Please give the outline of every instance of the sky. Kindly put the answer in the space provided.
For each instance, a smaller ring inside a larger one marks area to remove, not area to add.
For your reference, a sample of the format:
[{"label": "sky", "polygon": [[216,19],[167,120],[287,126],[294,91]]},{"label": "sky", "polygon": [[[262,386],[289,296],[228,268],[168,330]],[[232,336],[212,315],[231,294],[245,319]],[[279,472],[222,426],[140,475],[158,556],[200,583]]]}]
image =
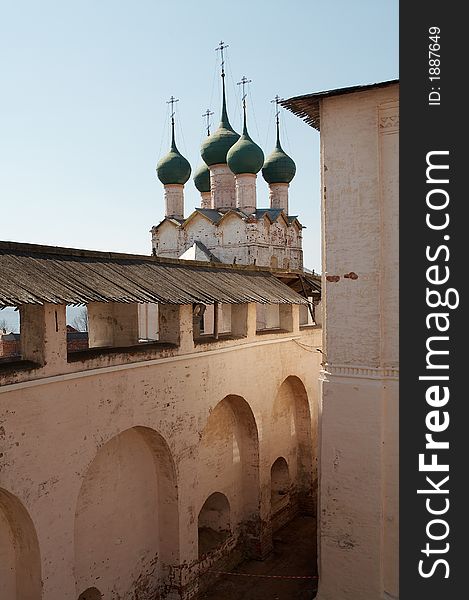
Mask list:
[{"label": "sky", "polygon": [[[169,150],[168,98],[177,96],[177,144],[195,171],[200,162],[200,145],[205,135],[203,114],[207,108],[214,112],[212,130],[216,129],[220,114],[220,80],[215,49],[221,39],[227,44],[227,86],[229,118],[236,131],[241,131],[241,89],[236,84],[244,74],[251,80],[248,96],[248,124],[251,136],[268,155],[275,145],[274,106],[270,101],[278,93],[282,98],[336,88],[398,78],[398,0],[317,1],[240,0],[234,1],[86,0],[30,0],[0,1],[1,15],[0,24],[0,239],[41,244],[145,254],[151,253],[150,228],[164,217],[163,189],[155,174],[156,162]],[[290,214],[297,214],[304,225],[304,266],[320,271],[319,133],[285,110],[281,112],[282,146],[296,162],[298,172],[290,187]],[[186,217],[199,203],[199,195],[191,180],[185,186]],[[258,177],[258,207],[268,206],[268,185]]]}]

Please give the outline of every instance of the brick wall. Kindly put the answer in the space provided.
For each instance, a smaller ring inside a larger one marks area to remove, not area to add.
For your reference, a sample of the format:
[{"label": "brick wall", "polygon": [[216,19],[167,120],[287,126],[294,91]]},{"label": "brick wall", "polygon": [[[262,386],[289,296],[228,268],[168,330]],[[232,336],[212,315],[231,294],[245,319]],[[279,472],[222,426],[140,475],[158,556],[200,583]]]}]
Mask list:
[{"label": "brick wall", "polygon": [[0,358],[4,357],[5,358],[15,356],[19,354],[19,341],[15,339],[11,340],[12,339],[3,339],[11,336],[5,335],[0,335]]},{"label": "brick wall", "polygon": [[[20,356],[20,334],[0,334],[0,358],[7,358],[16,356]],[[67,348],[68,352],[74,352],[88,349],[88,336],[87,332],[67,332]]]}]

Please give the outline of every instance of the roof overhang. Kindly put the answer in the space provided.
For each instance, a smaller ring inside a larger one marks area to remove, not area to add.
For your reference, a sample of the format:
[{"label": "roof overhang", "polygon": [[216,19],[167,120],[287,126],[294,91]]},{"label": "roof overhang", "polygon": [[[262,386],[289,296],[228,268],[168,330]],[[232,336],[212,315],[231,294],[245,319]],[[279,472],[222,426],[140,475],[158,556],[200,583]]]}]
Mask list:
[{"label": "roof overhang", "polygon": [[364,85],[361,85],[318,92],[294,97],[281,101],[280,104],[305,121],[306,123],[319,131],[320,129],[320,104],[322,100],[331,97],[347,94],[363,92],[374,89],[395,85],[399,83],[398,79]]},{"label": "roof overhang", "polygon": [[265,304],[273,303],[304,304],[304,299],[277,278],[271,269],[261,267],[163,258],[151,256],[101,252],[9,242],[0,242],[0,306],[18,306],[24,304],[42,304],[46,303],[75,305],[93,302],[188,304],[197,303],[212,304],[216,302],[235,304],[254,302]]}]

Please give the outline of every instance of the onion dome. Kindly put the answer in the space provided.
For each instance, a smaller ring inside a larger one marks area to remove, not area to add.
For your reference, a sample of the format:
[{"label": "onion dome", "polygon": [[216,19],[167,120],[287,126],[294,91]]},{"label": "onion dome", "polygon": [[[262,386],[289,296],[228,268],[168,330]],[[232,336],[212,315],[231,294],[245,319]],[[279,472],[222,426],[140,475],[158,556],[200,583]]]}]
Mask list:
[{"label": "onion dome", "polygon": [[185,157],[184,158],[177,148],[175,141],[175,135],[174,118],[172,118],[172,138],[170,152],[158,162],[156,169],[158,178],[164,185],[169,184],[180,184],[184,185],[189,179],[191,172],[191,168],[189,163]]},{"label": "onion dome", "polygon": [[210,192],[211,189],[210,184],[210,172],[206,164],[202,163],[198,168],[195,173],[193,180],[195,186],[200,193]]},{"label": "onion dome", "polygon": [[236,143],[240,136],[234,130],[229,122],[226,106],[226,100],[224,74],[222,74],[222,94],[223,94],[221,119],[218,129],[205,140],[201,148],[201,155],[206,165],[210,166],[216,164],[226,164],[227,160],[227,151]]},{"label": "onion dome", "polygon": [[227,154],[227,163],[231,171],[235,174],[257,174],[261,169],[264,163],[264,154],[262,150],[250,137],[247,130],[246,113],[245,102],[243,106],[244,114],[243,134],[233,146],[229,150]]},{"label": "onion dome", "polygon": [[282,148],[280,142],[279,127],[279,123],[277,118],[277,139],[275,148],[271,154],[267,158],[262,169],[262,174],[265,180],[268,184],[279,183],[290,183],[294,177],[296,172],[296,166],[292,158],[287,155]]}]

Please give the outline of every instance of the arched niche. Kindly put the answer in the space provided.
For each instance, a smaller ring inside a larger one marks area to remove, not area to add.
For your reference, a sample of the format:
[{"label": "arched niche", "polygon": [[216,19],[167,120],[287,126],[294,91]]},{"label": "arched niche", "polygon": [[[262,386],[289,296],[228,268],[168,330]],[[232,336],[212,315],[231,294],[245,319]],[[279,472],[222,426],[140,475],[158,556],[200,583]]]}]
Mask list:
[{"label": "arched niche", "polygon": [[226,496],[218,491],[209,496],[202,506],[198,516],[198,549],[199,559],[220,547],[229,536],[231,531],[230,514],[230,505]]},{"label": "arched niche", "polygon": [[199,480],[201,487],[201,501],[215,486],[228,492],[231,499],[232,524],[235,529],[240,522],[256,518],[259,510],[259,446],[257,426],[253,412],[244,398],[236,395],[229,395],[219,402],[210,413],[202,433],[199,447],[198,458],[202,475]]},{"label": "arched niche", "polygon": [[100,591],[95,587],[92,587],[85,590],[79,595],[78,600],[100,600],[102,599],[102,595]]},{"label": "arched niche", "polygon": [[303,382],[297,376],[289,376],[281,383],[273,404],[271,430],[271,465],[280,454],[287,459],[292,489],[296,495],[301,507],[309,512],[314,510],[317,475],[316,471],[315,450],[312,443],[315,443],[317,430],[316,413],[313,422],[307,393]]},{"label": "arched niche", "polygon": [[84,589],[93,588],[99,581],[99,587],[105,597],[126,597],[138,592],[139,600],[150,600],[157,596],[170,567],[179,563],[177,484],[174,463],[166,442],[158,432],[146,427],[133,427],[117,435],[100,448],[86,471],[77,502],[75,517],[75,569],[77,593]]},{"label": "arched niche", "polygon": [[5,489],[0,487],[0,600],[40,600],[42,594],[41,571],[41,561],[38,541],[34,525],[26,509],[19,499]]},{"label": "arched niche", "polygon": [[290,489],[291,483],[288,465],[284,457],[278,457],[272,465],[271,468],[271,511],[273,515],[277,513],[288,505],[290,501]]}]

